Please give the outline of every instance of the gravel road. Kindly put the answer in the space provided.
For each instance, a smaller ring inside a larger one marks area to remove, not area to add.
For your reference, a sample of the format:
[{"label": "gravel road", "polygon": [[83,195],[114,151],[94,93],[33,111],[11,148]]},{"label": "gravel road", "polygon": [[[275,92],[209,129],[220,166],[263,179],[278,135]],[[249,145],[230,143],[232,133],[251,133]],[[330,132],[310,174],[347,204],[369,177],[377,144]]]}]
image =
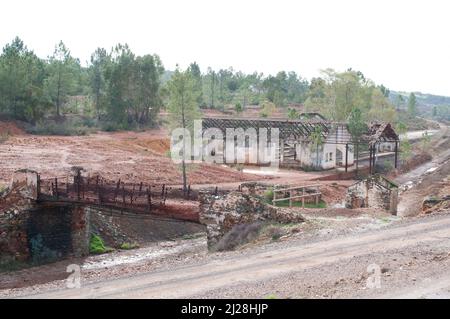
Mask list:
[{"label": "gravel road", "polygon": [[[259,249],[227,254],[220,258],[202,259],[185,266],[179,265],[165,269],[141,273],[118,279],[109,279],[85,285],[77,289],[59,289],[51,291],[40,291],[36,294],[27,296],[33,298],[213,298],[219,297],[242,298],[263,298],[268,296],[280,298],[293,298],[402,297],[444,296],[450,286],[448,271],[450,267],[450,214],[437,215],[405,220],[383,228],[336,236],[328,239],[310,240],[289,240]],[[371,289],[367,285],[368,280],[372,280],[376,274],[367,269],[371,265],[380,271],[380,287]],[[440,282],[434,287],[432,282]]]}]

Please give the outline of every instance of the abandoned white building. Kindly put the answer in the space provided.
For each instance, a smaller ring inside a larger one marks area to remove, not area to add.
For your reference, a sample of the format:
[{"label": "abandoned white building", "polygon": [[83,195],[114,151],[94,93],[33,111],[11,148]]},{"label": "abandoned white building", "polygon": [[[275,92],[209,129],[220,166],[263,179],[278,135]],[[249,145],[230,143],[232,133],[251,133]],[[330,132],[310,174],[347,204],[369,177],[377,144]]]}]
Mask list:
[{"label": "abandoned white building", "polygon": [[234,139],[234,154],[241,152],[245,154],[243,163],[261,165],[266,163],[258,157],[248,155],[249,145],[248,141],[251,130],[255,130],[258,135],[261,129],[267,129],[267,133],[275,128],[279,130],[278,141],[271,141],[269,132],[267,144],[275,147],[280,166],[285,167],[320,170],[332,169],[338,167],[344,167],[345,171],[355,164],[355,150],[359,147],[365,147],[369,152],[370,173],[375,165],[376,154],[389,146],[389,150],[395,151],[395,167],[397,167],[398,137],[390,124],[372,123],[367,131],[356,143],[349,132],[347,123],[340,123],[323,120],[298,120],[255,118],[233,118],[210,117],[202,119],[202,133],[213,130],[219,130],[224,141],[215,151],[217,156],[223,156],[225,164],[234,164],[225,159],[226,145],[231,146],[225,142],[228,129],[236,130],[241,129]]}]

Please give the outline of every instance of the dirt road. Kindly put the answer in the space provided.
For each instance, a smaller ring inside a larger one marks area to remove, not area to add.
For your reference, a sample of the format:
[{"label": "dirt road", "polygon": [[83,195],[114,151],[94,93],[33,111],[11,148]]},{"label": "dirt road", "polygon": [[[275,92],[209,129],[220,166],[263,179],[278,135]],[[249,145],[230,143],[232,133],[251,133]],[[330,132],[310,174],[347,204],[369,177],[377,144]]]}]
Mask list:
[{"label": "dirt road", "polygon": [[[37,298],[177,298],[200,297],[252,297],[261,298],[271,291],[283,297],[390,297],[407,296],[418,297],[441,292],[450,286],[449,278],[434,288],[426,283],[435,281],[447,274],[450,267],[449,257],[450,247],[450,215],[439,215],[430,217],[414,218],[386,228],[362,232],[358,232],[329,239],[305,242],[301,241],[287,241],[281,244],[269,245],[264,250],[248,251],[244,254],[230,255],[223,259],[201,261],[185,267],[178,266],[170,269],[134,275],[122,279],[102,281],[77,288],[43,292],[30,296]],[[373,263],[381,268],[381,289],[366,289],[366,279],[369,275],[366,268]],[[327,295],[321,295],[319,291],[326,291]]]}]

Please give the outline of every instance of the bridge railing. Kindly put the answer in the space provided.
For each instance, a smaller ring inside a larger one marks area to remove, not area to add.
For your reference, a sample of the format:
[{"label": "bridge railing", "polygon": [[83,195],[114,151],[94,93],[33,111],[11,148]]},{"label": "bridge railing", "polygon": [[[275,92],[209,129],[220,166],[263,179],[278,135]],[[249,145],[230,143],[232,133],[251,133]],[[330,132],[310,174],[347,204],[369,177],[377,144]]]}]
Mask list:
[{"label": "bridge railing", "polygon": [[64,177],[58,177],[47,179],[39,179],[38,185],[39,199],[44,200],[69,201],[77,202],[92,203],[103,205],[111,205],[117,207],[129,208],[138,211],[149,212],[156,207],[164,206],[167,199],[173,191],[178,191],[164,185],[150,185],[143,183],[125,183],[120,180],[116,181],[107,180],[98,175],[94,176],[83,176],[79,175]]}]

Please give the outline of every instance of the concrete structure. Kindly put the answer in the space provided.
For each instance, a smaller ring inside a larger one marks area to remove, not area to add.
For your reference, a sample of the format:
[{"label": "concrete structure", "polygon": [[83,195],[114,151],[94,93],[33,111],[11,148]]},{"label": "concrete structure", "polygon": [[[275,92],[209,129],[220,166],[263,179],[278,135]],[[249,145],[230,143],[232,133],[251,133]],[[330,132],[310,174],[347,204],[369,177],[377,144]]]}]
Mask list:
[{"label": "concrete structure", "polygon": [[348,189],[346,197],[346,207],[349,208],[365,208],[363,207],[378,208],[387,211],[394,215],[397,213],[398,195],[398,185],[385,177],[377,174],[351,185]]},{"label": "concrete structure", "polygon": [[255,183],[245,183],[240,186],[239,191],[234,191],[219,195],[206,191],[199,193],[200,207],[200,222],[206,226],[208,244],[208,248],[213,250],[217,248],[223,238],[236,227],[253,224],[259,222],[277,222],[286,224],[303,222],[304,218],[296,211],[285,208],[280,208],[267,204],[264,198],[257,194],[263,191],[264,187]]},{"label": "concrete structure", "polygon": [[[167,234],[170,238],[204,228],[199,225],[197,207],[187,207],[183,212],[184,216],[179,216],[172,206],[153,204],[152,217],[146,210],[147,204],[142,211],[139,202],[134,206],[130,204],[124,207],[125,198],[115,207],[112,202],[107,201],[108,187],[104,187],[97,196],[98,200],[93,201],[92,192],[88,194],[89,189],[86,184],[82,182],[79,175],[75,177],[80,183],[61,185],[57,178],[49,180],[53,182],[49,185],[48,180],[41,180],[37,172],[26,170],[21,170],[16,172],[9,187],[0,196],[0,266],[31,262],[35,264],[51,262],[71,256],[80,257],[88,255],[91,233],[98,233],[94,229],[102,229],[101,234],[112,238],[110,242],[114,247],[124,243],[121,238],[116,242],[118,229],[105,220],[125,220],[125,225],[131,224],[127,218],[136,219],[136,215],[147,216],[153,223],[148,223],[140,216],[138,224],[150,226],[145,231],[160,236]],[[195,227],[190,227],[191,222],[186,222],[186,227],[182,226],[170,227],[170,223],[175,220],[177,225],[186,218],[191,221],[191,215],[196,215]],[[139,195],[137,190],[131,199],[128,195],[127,200],[136,202]],[[50,191],[42,192],[50,186]],[[135,228],[131,227],[129,233],[133,232]],[[98,184],[98,190],[103,188]],[[125,195],[125,188],[121,190]],[[149,195],[142,191],[145,196]],[[176,211],[180,209],[175,206]]]},{"label": "concrete structure", "polygon": [[38,189],[39,179],[37,173],[29,170],[21,170],[16,172],[8,190],[0,196],[0,265],[19,262],[29,262],[38,263],[58,260],[67,256],[86,256],[89,252],[89,220],[90,210],[86,207],[77,205],[50,203],[38,203]]}]

